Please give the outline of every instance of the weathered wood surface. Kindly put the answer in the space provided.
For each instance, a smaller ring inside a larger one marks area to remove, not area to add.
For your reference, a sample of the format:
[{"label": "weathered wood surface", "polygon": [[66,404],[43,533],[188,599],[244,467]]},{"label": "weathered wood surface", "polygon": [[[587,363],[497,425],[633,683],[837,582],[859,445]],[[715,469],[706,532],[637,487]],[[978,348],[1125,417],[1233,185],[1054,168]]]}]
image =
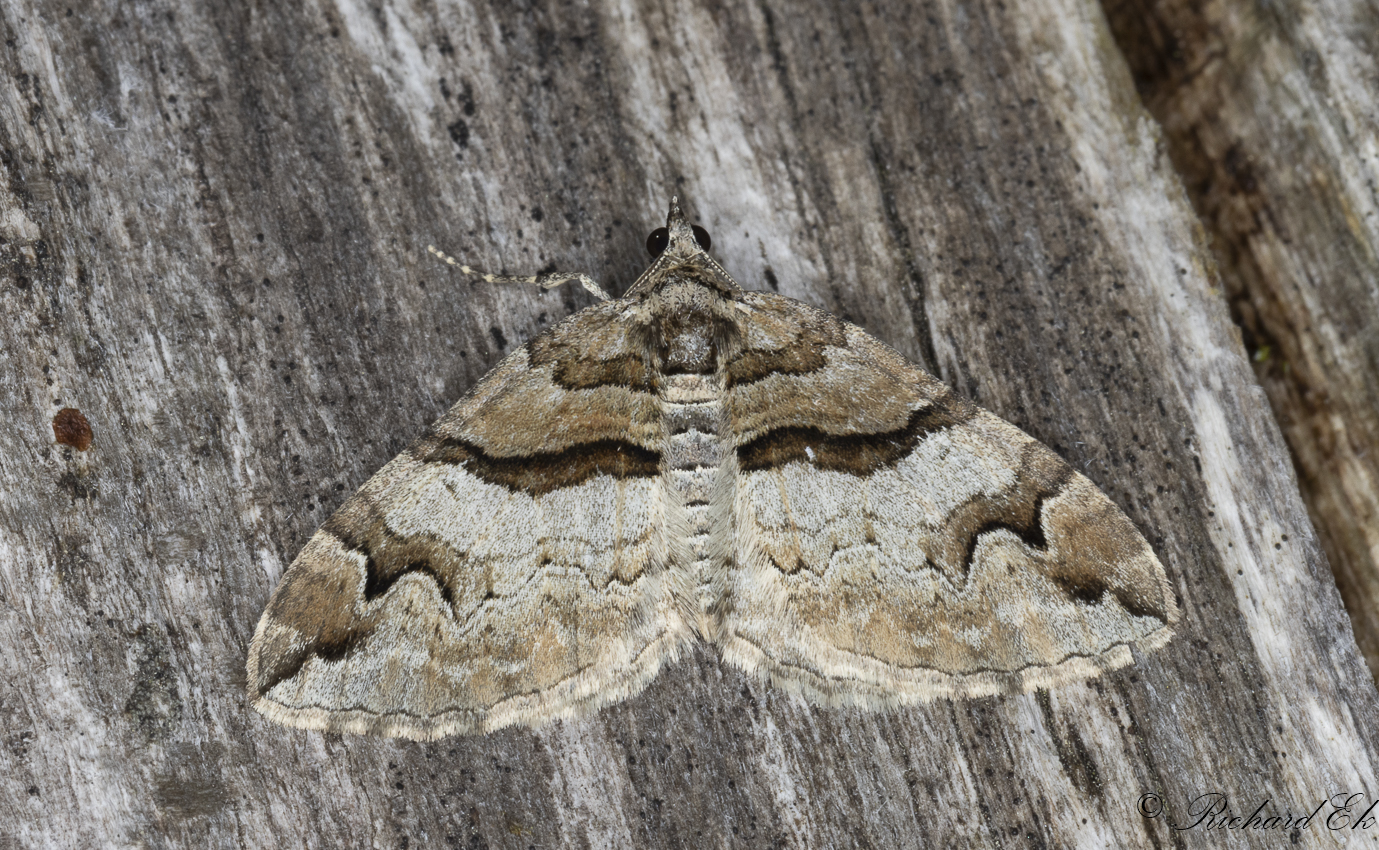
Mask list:
[{"label": "weathered wood surface", "polygon": [[[0,831],[13,846],[609,847],[1216,846],[1222,836],[1171,831],[1134,810],[1141,793],[1157,791],[1175,808],[1203,790],[1298,812],[1337,792],[1375,790],[1377,703],[1272,417],[1226,308],[1205,238],[1098,9],[1087,2],[681,5],[673,15],[649,3],[517,8],[502,4],[113,4],[93,9],[3,0],[0,96],[0,346],[0,447]],[[278,729],[245,707],[244,650],[270,590],[301,544],[338,503],[510,349],[590,298],[575,288],[543,294],[465,283],[423,256],[428,241],[495,269],[583,268],[618,291],[644,266],[642,241],[675,190],[715,237],[715,253],[745,284],[794,296],[849,317],[1059,451],[1121,503],[1161,555],[1185,610],[1178,638],[1134,667],[1083,686],[879,714],[814,708],[721,666],[707,651],[665,673],[642,695],[587,720],[424,745]],[[89,452],[54,445],[51,418],[64,406],[80,407],[95,431]],[[1232,835],[1238,846],[1277,846],[1283,835]],[[1316,825],[1300,838],[1320,844],[1336,839]]]},{"label": "weathered wood surface", "polygon": [[1107,14],[1149,110],[1163,123],[1171,156],[1212,239],[1226,293],[1297,466],[1301,486],[1368,665],[1379,676],[1379,106],[1379,3],[1345,1],[1267,3],[1107,0]]}]

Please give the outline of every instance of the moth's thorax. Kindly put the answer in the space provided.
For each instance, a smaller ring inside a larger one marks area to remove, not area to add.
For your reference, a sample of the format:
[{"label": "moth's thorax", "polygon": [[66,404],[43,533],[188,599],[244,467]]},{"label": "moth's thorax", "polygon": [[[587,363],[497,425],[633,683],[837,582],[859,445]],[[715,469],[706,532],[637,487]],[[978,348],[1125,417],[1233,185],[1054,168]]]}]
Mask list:
[{"label": "moth's thorax", "polygon": [[665,375],[686,374],[711,374],[719,372],[740,346],[739,312],[734,298],[692,276],[670,276],[644,300],[648,349],[652,355],[656,370]]}]

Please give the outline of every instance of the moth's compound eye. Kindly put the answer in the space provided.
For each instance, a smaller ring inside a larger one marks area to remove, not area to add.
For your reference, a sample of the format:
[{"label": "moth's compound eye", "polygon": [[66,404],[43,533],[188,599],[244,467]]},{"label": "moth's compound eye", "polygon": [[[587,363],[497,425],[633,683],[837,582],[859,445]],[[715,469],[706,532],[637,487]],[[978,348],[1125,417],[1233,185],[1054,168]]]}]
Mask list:
[{"label": "moth's compound eye", "polygon": [[698,225],[692,225],[692,231],[696,241],[704,251],[710,250],[711,244],[711,239],[709,233],[703,228]]},{"label": "moth's compound eye", "polygon": [[668,230],[663,227],[655,230],[649,235],[646,241],[646,246],[648,251],[653,258],[658,257],[666,250],[669,240]]}]

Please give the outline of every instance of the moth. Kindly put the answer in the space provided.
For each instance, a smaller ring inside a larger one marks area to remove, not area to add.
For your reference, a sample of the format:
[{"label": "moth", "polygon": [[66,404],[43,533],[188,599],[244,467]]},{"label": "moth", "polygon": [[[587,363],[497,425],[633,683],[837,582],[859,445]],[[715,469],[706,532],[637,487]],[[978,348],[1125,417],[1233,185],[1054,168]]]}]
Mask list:
[{"label": "moth", "polygon": [[710,238],[672,202],[666,226],[647,240],[654,261],[621,298],[612,299],[582,273],[511,279],[458,267],[489,282],[581,283],[602,298],[510,354],[415,442],[363,485],[310,539],[273,594],[248,650],[248,692],[254,708],[276,722],[303,728],[428,739],[581,715],[636,694],[696,640],[715,646],[723,660],[821,704],[877,707],[1026,691],[1098,675],[1168,641],[1179,613],[1163,567],[1131,521],[1094,485],[1034,438],[970,402],[859,328],[789,297],[744,290],[709,254]]}]

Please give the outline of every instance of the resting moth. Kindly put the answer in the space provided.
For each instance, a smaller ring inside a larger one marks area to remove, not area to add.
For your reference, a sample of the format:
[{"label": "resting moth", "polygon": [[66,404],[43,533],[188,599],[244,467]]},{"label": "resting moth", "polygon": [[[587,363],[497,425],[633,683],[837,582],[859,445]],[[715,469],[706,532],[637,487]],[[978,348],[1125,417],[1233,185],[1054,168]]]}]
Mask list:
[{"label": "resting moth", "polygon": [[709,237],[671,202],[667,224],[647,240],[654,261],[622,298],[611,299],[584,274],[484,280],[553,286],[574,279],[604,299],[544,332],[503,360],[420,438],[363,485],[309,540],[272,596],[249,649],[248,690],[254,707],[275,721],[304,728],[429,739],[583,714],[637,693],[694,640],[708,641],[728,662],[820,703],[876,707],[1024,691],[1097,675],[1169,640],[1178,612],[1164,569],[1128,518],[1088,480],[1031,436],[955,395],[945,385],[854,325],[788,297],[744,290],[709,254]]}]

